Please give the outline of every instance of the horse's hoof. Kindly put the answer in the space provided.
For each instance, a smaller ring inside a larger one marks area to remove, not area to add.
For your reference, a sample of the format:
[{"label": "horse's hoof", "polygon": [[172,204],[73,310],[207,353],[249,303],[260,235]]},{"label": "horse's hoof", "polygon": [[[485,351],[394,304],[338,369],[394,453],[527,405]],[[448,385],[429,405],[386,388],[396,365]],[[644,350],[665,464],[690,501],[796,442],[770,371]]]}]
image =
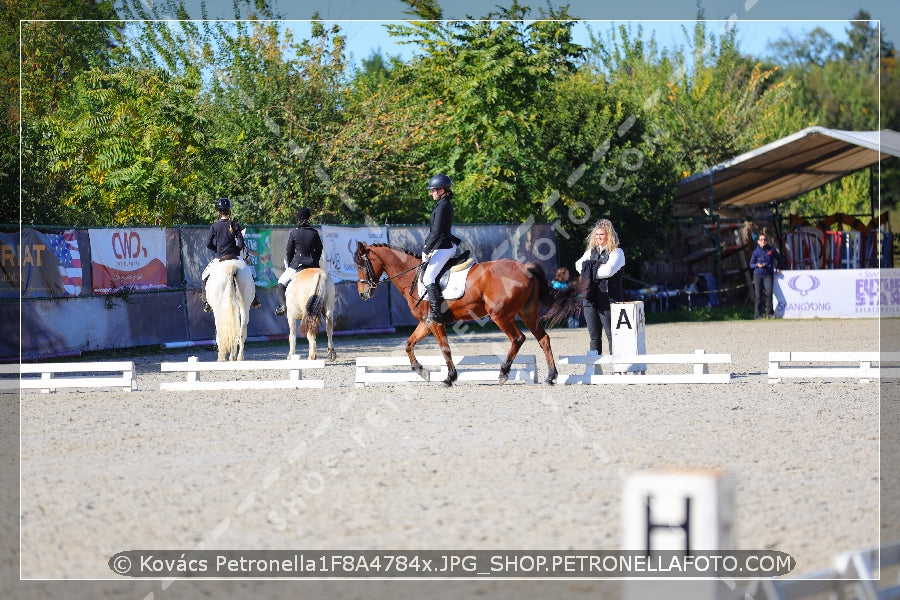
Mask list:
[{"label": "horse's hoof", "polygon": [[507,382],[508,380],[508,375],[509,374],[501,373],[498,378],[499,383],[502,384]]},{"label": "horse's hoof", "polygon": [[412,370],[426,382],[430,382],[430,371],[424,368],[421,364],[418,363],[412,366]]},{"label": "horse's hoof", "polygon": [[443,380],[443,383],[445,387],[452,387],[453,381],[454,380],[448,379]]},{"label": "horse's hoof", "polygon": [[328,360],[332,361],[336,360],[336,353],[332,348],[328,353]]},{"label": "horse's hoof", "polygon": [[555,385],[555,380],[548,377],[549,378],[545,379],[544,384],[549,385]]}]

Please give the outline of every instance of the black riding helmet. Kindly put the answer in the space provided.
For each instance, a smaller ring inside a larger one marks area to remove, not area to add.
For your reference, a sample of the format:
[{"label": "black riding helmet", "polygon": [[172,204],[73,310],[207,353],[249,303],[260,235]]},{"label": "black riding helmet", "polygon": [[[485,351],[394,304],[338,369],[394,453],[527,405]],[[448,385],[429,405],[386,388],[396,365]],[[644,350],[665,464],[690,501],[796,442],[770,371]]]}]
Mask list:
[{"label": "black riding helmet", "polygon": [[216,202],[216,210],[221,213],[223,212],[227,212],[231,210],[231,201],[227,198],[219,198]]},{"label": "black riding helmet", "polygon": [[447,175],[443,174],[439,174],[432,177],[429,181],[427,187],[428,190],[437,189],[444,189],[449,191],[452,186],[452,181]]},{"label": "black riding helmet", "polygon": [[311,216],[311,212],[309,208],[305,207],[300,207],[297,211],[297,222],[301,225],[309,223]]}]

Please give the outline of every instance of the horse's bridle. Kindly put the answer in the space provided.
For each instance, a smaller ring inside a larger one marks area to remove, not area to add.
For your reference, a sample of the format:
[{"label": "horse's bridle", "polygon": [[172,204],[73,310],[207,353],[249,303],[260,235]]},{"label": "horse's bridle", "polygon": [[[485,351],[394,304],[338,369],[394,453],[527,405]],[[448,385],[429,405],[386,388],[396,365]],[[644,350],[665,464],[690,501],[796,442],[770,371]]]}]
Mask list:
[{"label": "horse's bridle", "polygon": [[[377,288],[382,281],[375,281],[374,269],[368,256],[368,251],[360,251],[359,253],[362,259],[366,275],[366,279],[359,279],[357,283],[365,283],[373,289]],[[389,281],[388,279],[383,281]]]},{"label": "horse's bridle", "polygon": [[418,269],[420,265],[417,265],[411,268],[388,277],[379,281],[375,281],[374,269],[368,256],[368,251],[358,253],[361,255],[366,275],[366,279],[359,279],[357,283],[365,283],[373,289],[377,288],[379,285],[390,282],[397,277],[413,270]]}]

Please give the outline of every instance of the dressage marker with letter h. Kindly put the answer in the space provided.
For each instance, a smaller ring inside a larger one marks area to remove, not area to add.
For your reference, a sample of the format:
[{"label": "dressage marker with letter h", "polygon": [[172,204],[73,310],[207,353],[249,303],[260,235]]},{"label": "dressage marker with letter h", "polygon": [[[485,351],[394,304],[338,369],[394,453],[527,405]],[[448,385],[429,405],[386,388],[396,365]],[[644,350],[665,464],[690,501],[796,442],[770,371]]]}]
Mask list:
[{"label": "dressage marker with letter h", "polygon": [[[632,476],[626,481],[623,496],[623,549],[628,550],[642,550],[650,557],[654,552],[677,551],[687,556],[697,551],[716,551],[736,548],[734,520],[734,482],[730,474],[717,470],[681,470],[644,472]],[[623,586],[623,600],[644,600],[655,597],[682,600],[731,600],[739,596],[720,580],[679,580],[675,586],[671,581],[658,581],[627,579]]]}]

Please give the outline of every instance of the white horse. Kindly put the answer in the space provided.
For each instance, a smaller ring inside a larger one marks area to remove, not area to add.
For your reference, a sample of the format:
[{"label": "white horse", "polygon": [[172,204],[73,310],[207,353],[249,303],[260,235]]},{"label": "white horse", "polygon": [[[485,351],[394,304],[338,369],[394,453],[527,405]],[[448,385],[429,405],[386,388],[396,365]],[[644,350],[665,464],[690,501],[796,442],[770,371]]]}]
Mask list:
[{"label": "white horse", "polygon": [[289,326],[289,349],[288,358],[293,357],[296,350],[297,320],[300,319],[300,333],[305,334],[309,344],[308,359],[313,360],[317,359],[316,338],[321,318],[325,317],[329,360],[335,360],[336,354],[333,346],[332,337],[334,324],[335,288],[334,282],[325,270],[318,268],[307,268],[298,272],[291,281],[286,290],[286,315]]},{"label": "white horse", "polygon": [[235,259],[223,261],[215,261],[212,266],[210,275],[206,285],[206,294],[214,314],[216,333],[216,343],[218,347],[218,361],[226,361],[226,353],[229,360],[243,360],[244,347],[247,333],[250,305],[254,296],[255,285],[251,269],[244,260]]}]

